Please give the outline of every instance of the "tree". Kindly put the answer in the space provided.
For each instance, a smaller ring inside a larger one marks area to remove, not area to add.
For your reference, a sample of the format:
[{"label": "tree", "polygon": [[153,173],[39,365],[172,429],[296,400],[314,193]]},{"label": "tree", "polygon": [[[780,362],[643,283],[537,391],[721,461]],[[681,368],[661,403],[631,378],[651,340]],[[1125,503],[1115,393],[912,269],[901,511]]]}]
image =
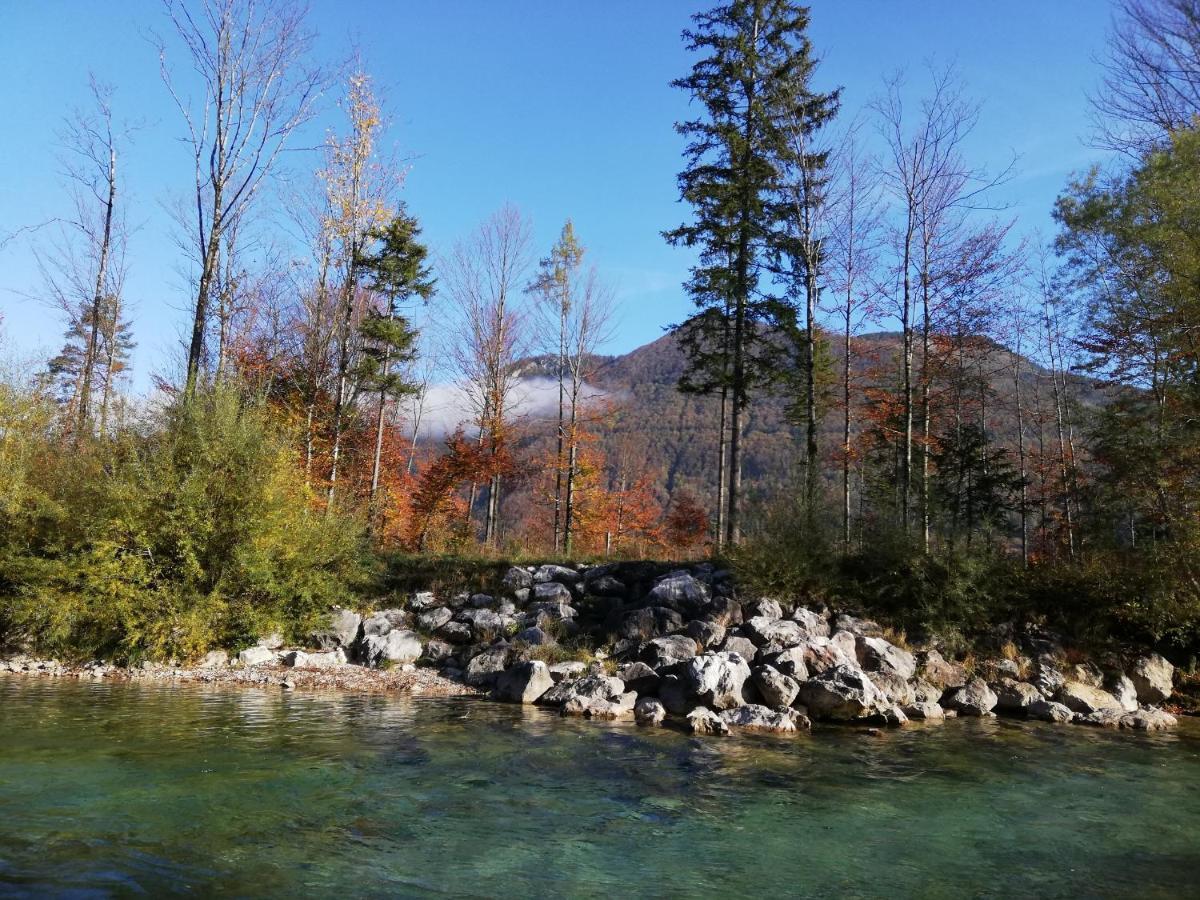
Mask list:
[{"label": "tree", "polygon": [[[457,315],[451,327],[453,344],[450,350],[478,429],[478,440],[487,464],[480,470],[487,478],[489,487],[485,516],[484,542],[491,546],[497,541],[502,477],[510,468],[510,427],[518,362],[527,351],[526,316],[520,301],[530,262],[530,225],[514,206],[503,207],[482,224],[471,237],[458,243],[441,267],[449,301]],[[466,513],[471,516],[475,489]]]},{"label": "tree", "polygon": [[210,304],[220,269],[221,251],[228,227],[245,213],[295,131],[310,119],[326,80],[322,72],[307,61],[315,36],[304,28],[305,8],[287,0],[200,0],[199,4],[164,0],[164,6],[195,75],[196,96],[169,68],[167,42],[157,39],[162,77],[183,118],[194,167],[193,217],[188,231],[198,270],[186,369],[186,395],[194,394],[201,373]]},{"label": "tree", "polygon": [[1200,0],[1119,0],[1108,39],[1108,49],[1101,86],[1089,97],[1096,119],[1098,141],[1102,146],[1124,152],[1138,160],[1151,150],[1166,148],[1172,133],[1192,126],[1200,111]]},{"label": "tree", "polygon": [[729,388],[731,396],[727,538],[732,544],[740,541],[742,421],[751,388],[779,370],[765,327],[779,319],[780,299],[767,293],[772,276],[770,264],[786,241],[780,187],[789,159],[787,121],[809,121],[805,110],[795,104],[809,95],[807,80],[813,65],[807,34],[808,11],[791,0],[735,0],[694,16],[695,29],[683,32],[689,51],[707,54],[695,63],[689,75],[672,83],[700,103],[706,116],[675,126],[688,141],[685,151],[687,167],[679,176],[680,197],[693,208],[694,220],[664,234],[670,243],[699,249],[699,261],[687,286],[699,309],[729,310]]},{"label": "tree", "polygon": [[415,297],[428,301],[433,295],[435,284],[427,262],[428,250],[419,240],[421,231],[416,219],[408,214],[402,206],[385,228],[370,234],[377,244],[374,253],[362,255],[359,265],[372,277],[371,289],[386,298],[386,313],[371,313],[360,327],[366,342],[366,369],[363,376],[369,388],[378,393],[375,428],[375,448],[372,467],[370,499],[373,504],[378,490],[386,405],[388,400],[416,391],[417,387],[392,371],[393,364],[409,362],[413,359],[416,334],[408,319],[399,313],[399,306]]}]

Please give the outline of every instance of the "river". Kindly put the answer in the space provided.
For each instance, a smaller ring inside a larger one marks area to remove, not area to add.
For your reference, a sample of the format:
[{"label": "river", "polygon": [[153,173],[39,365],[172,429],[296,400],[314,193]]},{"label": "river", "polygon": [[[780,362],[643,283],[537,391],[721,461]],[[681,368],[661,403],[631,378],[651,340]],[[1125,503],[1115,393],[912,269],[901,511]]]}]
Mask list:
[{"label": "river", "polygon": [[294,896],[661,897],[722,896],[807,897],[1174,897],[1200,893],[1200,727],[1188,720],[1174,733],[1145,735],[1004,720],[962,720],[885,732],[819,727],[810,735],[696,739],[678,732],[563,719],[547,711],[458,699],[418,700],[400,697],[0,677],[0,896]]}]

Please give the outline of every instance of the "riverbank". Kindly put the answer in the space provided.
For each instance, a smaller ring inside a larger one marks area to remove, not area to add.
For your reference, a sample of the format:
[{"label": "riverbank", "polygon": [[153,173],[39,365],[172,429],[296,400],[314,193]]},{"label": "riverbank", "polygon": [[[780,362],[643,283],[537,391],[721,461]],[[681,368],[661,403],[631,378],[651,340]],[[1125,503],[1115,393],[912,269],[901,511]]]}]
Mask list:
[{"label": "riverbank", "polygon": [[959,659],[933,635],[917,643],[853,612],[740,592],[732,574],[705,563],[678,569],[652,563],[624,563],[587,567],[548,565],[509,568],[488,591],[417,590],[387,608],[362,611],[338,608],[298,646],[286,646],[280,634],[268,634],[232,655],[217,650],[188,665],[153,665],[124,669],[97,662],[75,667],[18,656],[0,664],[0,670],[95,679],[139,679],[411,694],[415,696],[470,695],[551,707],[568,716],[635,721],[648,727],[669,723],[693,733],[715,735],[746,731],[792,734],[811,728],[813,720],[898,728],[911,721],[1001,715],[1072,724],[1150,731],[1172,728],[1177,720],[1162,708],[1174,695],[1174,666],[1159,654],[1130,650],[1089,658],[1064,638],[1034,624],[1014,622]]}]

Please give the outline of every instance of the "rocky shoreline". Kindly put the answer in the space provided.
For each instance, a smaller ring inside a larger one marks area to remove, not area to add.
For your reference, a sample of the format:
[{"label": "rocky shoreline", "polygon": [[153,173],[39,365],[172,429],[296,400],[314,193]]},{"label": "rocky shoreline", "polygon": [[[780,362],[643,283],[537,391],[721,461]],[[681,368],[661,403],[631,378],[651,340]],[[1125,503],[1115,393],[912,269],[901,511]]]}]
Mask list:
[{"label": "rocky shoreline", "polygon": [[1010,628],[997,655],[960,661],[945,658],[934,639],[915,647],[869,620],[773,598],[740,596],[731,574],[706,564],[673,570],[652,563],[619,563],[579,568],[551,565],[511,568],[493,593],[415,593],[399,606],[365,614],[338,608],[302,648],[285,647],[279,635],[269,635],[233,656],[215,650],[194,666],[150,665],[126,670],[99,662],[73,667],[20,655],[0,662],[0,672],[85,678],[143,679],[359,691],[399,691],[418,696],[477,695],[514,703],[537,703],[571,715],[656,726],[671,724],[697,734],[714,735],[745,731],[791,734],[810,729],[814,720],[898,728],[913,720],[937,722],[956,716],[1009,715],[1058,723],[1152,731],[1173,727],[1177,720],[1160,706],[1172,695],[1174,667],[1153,652],[1095,662],[1079,659],[1058,637],[1035,627]]}]

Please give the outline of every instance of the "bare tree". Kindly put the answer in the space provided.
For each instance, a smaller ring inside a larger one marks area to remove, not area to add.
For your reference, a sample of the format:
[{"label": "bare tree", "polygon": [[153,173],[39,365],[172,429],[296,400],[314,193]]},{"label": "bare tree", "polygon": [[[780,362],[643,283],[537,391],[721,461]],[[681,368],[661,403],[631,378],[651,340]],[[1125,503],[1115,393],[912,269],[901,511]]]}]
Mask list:
[{"label": "bare tree", "polygon": [[1100,61],[1105,71],[1100,87],[1089,97],[1095,115],[1097,140],[1103,147],[1139,156],[1162,143],[1172,131],[1191,126],[1200,112],[1200,0],[1118,0],[1109,35],[1106,58]]},{"label": "bare tree", "polygon": [[194,217],[188,234],[198,267],[196,291],[186,369],[186,394],[194,393],[202,369],[210,303],[219,276],[222,244],[227,228],[245,213],[284,147],[301,125],[311,119],[326,76],[307,60],[315,36],[304,27],[306,8],[290,0],[200,0],[196,3],[164,0],[164,4],[196,79],[188,85],[168,66],[168,47],[162,38],[157,39],[162,77],[185,123],[194,169]]},{"label": "bare tree", "polygon": [[452,328],[450,352],[479,429],[479,442],[489,463],[487,473],[489,487],[485,519],[484,541],[491,546],[497,541],[502,477],[507,457],[517,363],[528,350],[525,312],[520,304],[531,259],[531,230],[528,222],[515,207],[507,204],[485,221],[471,237],[456,244],[448,258],[439,266],[448,298],[456,314]]}]

